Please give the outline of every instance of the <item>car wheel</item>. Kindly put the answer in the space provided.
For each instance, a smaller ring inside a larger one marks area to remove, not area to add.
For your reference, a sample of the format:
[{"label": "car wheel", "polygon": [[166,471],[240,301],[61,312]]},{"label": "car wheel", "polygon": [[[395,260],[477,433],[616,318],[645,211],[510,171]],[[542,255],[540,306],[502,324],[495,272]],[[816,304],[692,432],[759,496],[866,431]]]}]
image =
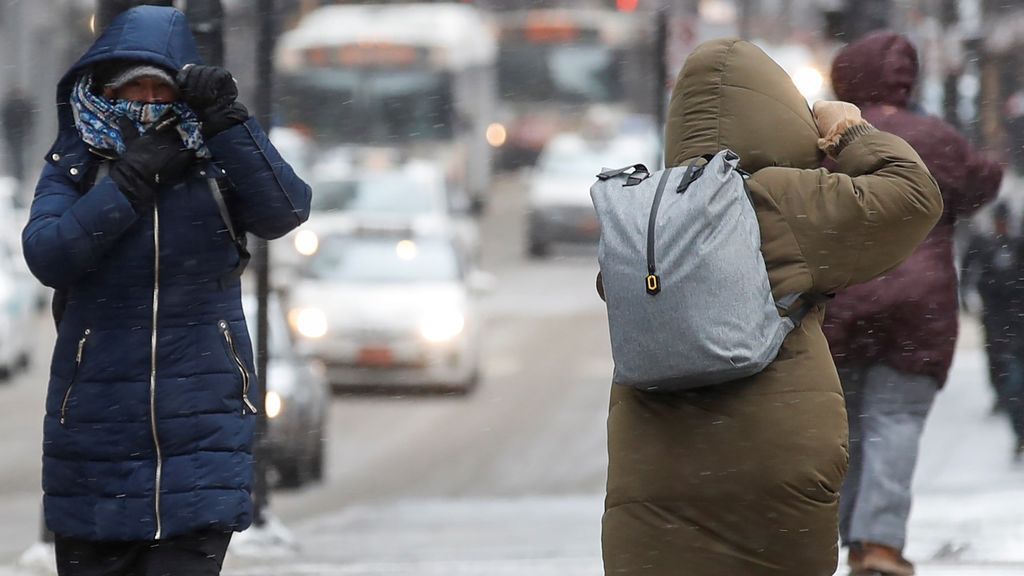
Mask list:
[{"label": "car wheel", "polygon": [[0,366],[0,382],[5,382],[9,380],[12,376],[13,372],[10,366]]},{"label": "car wheel", "polygon": [[29,368],[31,363],[30,354],[26,352],[21,353],[16,360],[16,369],[19,371],[23,371]]},{"label": "car wheel", "polygon": [[528,253],[531,258],[546,258],[550,252],[550,246],[537,238],[531,236],[528,243]]},{"label": "car wheel", "polygon": [[292,458],[286,461],[278,463],[276,467],[278,474],[278,479],[277,488],[292,489],[301,487],[304,480],[303,475],[302,464],[298,459]]},{"label": "car wheel", "polygon": [[309,462],[309,469],[308,478],[310,481],[319,482],[323,480],[324,476],[324,466],[326,446],[326,440],[321,429],[320,435],[316,438]]}]

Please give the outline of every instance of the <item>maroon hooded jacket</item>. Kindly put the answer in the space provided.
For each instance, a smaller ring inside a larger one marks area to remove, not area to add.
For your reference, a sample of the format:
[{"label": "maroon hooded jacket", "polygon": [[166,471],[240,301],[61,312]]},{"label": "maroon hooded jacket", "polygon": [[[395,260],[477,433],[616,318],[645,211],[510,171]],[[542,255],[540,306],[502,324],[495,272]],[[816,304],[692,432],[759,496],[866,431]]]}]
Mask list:
[{"label": "maroon hooded jacket", "polygon": [[936,180],[944,199],[944,214],[929,236],[905,262],[878,279],[844,290],[829,306],[824,328],[835,362],[840,367],[882,363],[901,371],[933,377],[942,386],[952,360],[958,328],[957,278],[953,253],[954,224],[997,196],[1003,168],[981,157],[954,128],[942,120],[909,110],[907,105],[919,71],[916,50],[906,38],[891,32],[880,32],[868,36],[842,49],[833,62],[832,81],[837,98],[860,106],[864,118],[880,130],[901,136],[918,152]]}]

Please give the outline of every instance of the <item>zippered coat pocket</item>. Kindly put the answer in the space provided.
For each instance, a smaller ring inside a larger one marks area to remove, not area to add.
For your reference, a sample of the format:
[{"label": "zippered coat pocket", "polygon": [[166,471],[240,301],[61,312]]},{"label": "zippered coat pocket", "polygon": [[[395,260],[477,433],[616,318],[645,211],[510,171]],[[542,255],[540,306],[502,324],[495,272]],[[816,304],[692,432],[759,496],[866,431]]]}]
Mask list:
[{"label": "zippered coat pocket", "polygon": [[65,391],[60,409],[60,416],[59,421],[62,425],[66,424],[70,397],[78,378],[79,370],[84,358],[85,349],[88,339],[91,334],[91,329],[84,330],[82,335],[78,342],[77,347],[74,366],[71,377]]},{"label": "zippered coat pocket", "polygon": [[241,397],[243,405],[242,414],[245,416],[247,409],[249,413],[254,415],[258,413],[256,408],[249,398],[250,385],[251,379],[249,372],[239,354],[228,322],[221,319],[218,323],[218,328],[224,340],[229,355],[242,379],[242,393]]}]

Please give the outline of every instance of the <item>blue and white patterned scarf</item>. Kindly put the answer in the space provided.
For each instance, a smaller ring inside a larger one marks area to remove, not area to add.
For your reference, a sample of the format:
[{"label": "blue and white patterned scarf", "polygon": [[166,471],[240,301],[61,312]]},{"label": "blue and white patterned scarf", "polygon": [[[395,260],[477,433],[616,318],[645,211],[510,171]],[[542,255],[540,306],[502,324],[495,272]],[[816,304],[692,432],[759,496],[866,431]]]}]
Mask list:
[{"label": "blue and white patterned scarf", "polygon": [[177,129],[186,148],[195,150],[198,158],[205,158],[210,156],[201,133],[200,123],[194,112],[184,102],[164,103],[148,103],[123,100],[109,100],[92,92],[93,81],[91,75],[83,74],[72,90],[71,103],[75,110],[76,126],[83,140],[89,145],[100,150],[115,151],[119,157],[125,153],[125,143],[119,129],[117,120],[122,117],[129,119],[140,133],[144,131],[169,110],[178,115],[180,119]]}]

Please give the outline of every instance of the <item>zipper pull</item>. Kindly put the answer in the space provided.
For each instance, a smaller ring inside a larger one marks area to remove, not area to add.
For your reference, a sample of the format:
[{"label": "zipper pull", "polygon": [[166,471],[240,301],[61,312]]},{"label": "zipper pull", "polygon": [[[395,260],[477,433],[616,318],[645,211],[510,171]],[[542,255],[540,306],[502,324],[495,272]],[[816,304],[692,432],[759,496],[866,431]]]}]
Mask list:
[{"label": "zipper pull", "polygon": [[248,408],[252,415],[257,415],[258,413],[257,409],[253,403],[250,400],[247,393],[244,393],[242,397],[244,407],[241,415],[245,415],[245,408]]},{"label": "zipper pull", "polygon": [[76,360],[76,365],[80,365],[83,357],[84,349],[88,336],[91,334],[91,329],[86,329],[82,337],[79,341],[77,349]]},{"label": "zipper pull", "polygon": [[660,279],[657,274],[651,273],[646,278],[646,285],[647,293],[652,296],[656,295],[661,291]]}]

